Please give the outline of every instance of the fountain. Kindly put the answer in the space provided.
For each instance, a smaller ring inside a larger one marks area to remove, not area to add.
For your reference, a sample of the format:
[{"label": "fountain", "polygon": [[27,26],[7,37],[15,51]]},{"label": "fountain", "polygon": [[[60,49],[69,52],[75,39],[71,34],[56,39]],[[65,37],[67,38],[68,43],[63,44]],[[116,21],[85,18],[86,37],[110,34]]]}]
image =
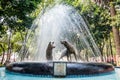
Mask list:
[{"label": "fountain", "polygon": [[[97,63],[95,62],[100,60],[101,54],[97,46],[96,45],[94,40],[91,35],[87,25],[82,17],[73,7],[66,4],[56,4],[56,5],[42,12],[34,21],[28,34],[26,38],[25,43],[21,50],[19,60],[23,60],[20,62],[12,63],[6,66],[6,70],[9,71],[14,72],[27,74],[44,75],[51,75],[59,77],[65,77],[69,75],[84,75],[97,74],[109,72],[114,71],[114,67],[110,64],[104,63]],[[27,47],[28,51],[23,51]]]}]

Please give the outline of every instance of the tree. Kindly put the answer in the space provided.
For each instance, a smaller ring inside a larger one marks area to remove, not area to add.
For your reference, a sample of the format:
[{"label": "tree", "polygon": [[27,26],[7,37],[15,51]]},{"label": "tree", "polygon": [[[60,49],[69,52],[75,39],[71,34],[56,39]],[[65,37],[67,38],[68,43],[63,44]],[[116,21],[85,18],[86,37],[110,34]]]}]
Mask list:
[{"label": "tree", "polygon": [[4,60],[5,54],[5,50],[2,44],[0,44],[0,46],[2,50],[3,54],[2,52],[2,57],[0,65],[1,63],[2,65]]},{"label": "tree", "polygon": [[[111,17],[114,17],[116,14],[115,3],[118,3],[120,1],[116,0],[94,0],[94,2],[99,3],[97,4],[102,5],[106,8],[109,9]],[[116,49],[116,51],[117,57],[116,55],[117,59],[119,55],[120,58],[120,41],[119,30],[118,26],[117,28],[115,24],[114,26],[112,26],[113,35]],[[111,21],[114,22],[114,20]],[[117,64],[118,66],[118,63]]]},{"label": "tree", "polygon": [[[5,26],[5,30],[0,30],[2,31],[1,34],[6,34],[7,29],[8,30],[11,30],[12,31],[12,35],[14,35],[15,32],[18,31],[21,33],[24,31],[25,31],[26,28],[30,28],[31,25],[33,20],[35,17],[35,16],[33,17],[29,16],[37,7],[38,3],[39,5],[41,1],[42,3],[42,0],[1,0],[0,3],[0,14],[1,12],[0,17],[0,29],[3,29]],[[12,36],[8,36],[8,48],[7,52],[8,52],[6,63],[9,62],[10,58],[9,54],[10,55],[11,54],[12,46],[12,42],[11,40]],[[21,35],[23,35],[22,33]],[[3,37],[2,35],[1,37]]]}]

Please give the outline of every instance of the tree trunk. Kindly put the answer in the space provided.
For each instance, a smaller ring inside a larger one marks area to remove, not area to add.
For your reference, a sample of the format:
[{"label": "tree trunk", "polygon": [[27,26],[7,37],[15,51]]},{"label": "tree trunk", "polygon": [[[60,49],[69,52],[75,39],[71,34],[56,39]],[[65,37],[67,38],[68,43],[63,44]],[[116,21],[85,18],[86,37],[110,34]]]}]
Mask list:
[{"label": "tree trunk", "polygon": [[11,51],[11,35],[8,35],[8,47],[7,54],[7,58],[5,64],[6,66],[6,64],[10,63]]},{"label": "tree trunk", "polygon": [[111,36],[109,38],[109,45],[110,53],[112,56],[113,58],[113,52],[112,47]]},{"label": "tree trunk", "polygon": [[105,57],[105,61],[106,63],[109,56],[110,56],[109,52],[109,48],[108,41],[106,41],[106,52]]},{"label": "tree trunk", "polygon": [[[120,57],[120,37],[119,37],[119,28],[115,27],[114,26],[112,27],[112,31],[113,31],[113,37],[114,37],[115,47],[116,47],[116,59],[118,59],[118,57]],[[110,7],[110,13],[112,17],[116,15],[115,7],[113,5]],[[118,62],[117,62],[117,65],[118,65]],[[117,60],[118,61],[118,60]]]},{"label": "tree trunk", "polygon": [[5,55],[5,51],[4,47],[0,44],[0,48],[1,47],[3,52],[1,62],[1,64],[3,64]]},{"label": "tree trunk", "polygon": [[105,41],[102,42],[104,43],[101,43],[99,47],[101,54],[101,60],[103,63],[104,59],[103,49],[104,47]]},{"label": "tree trunk", "polygon": [[23,61],[27,54],[27,50],[28,52],[26,45],[26,43],[29,37],[27,34],[28,34],[28,29],[26,29],[26,33],[24,37],[22,34],[22,32],[20,32],[21,36],[23,41],[22,46],[20,53],[20,61]]}]

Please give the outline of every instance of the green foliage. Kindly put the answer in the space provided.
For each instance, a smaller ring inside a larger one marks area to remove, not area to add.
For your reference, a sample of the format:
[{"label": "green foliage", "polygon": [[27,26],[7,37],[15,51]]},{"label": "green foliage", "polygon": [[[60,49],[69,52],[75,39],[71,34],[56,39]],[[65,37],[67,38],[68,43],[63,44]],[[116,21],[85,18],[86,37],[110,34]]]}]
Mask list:
[{"label": "green foliage", "polygon": [[[15,32],[13,36],[12,35],[11,43],[13,43],[12,47],[13,46],[14,47],[13,50],[14,52],[18,51],[18,48],[19,50],[22,45],[22,42],[23,40],[21,36],[20,32]],[[24,33],[23,32],[23,34],[24,34]]]},{"label": "green foliage", "polygon": [[[3,21],[0,21],[0,39],[0,44],[2,44],[6,52],[8,50],[9,44],[11,44],[12,50],[13,51],[15,52],[20,50],[22,43],[24,39],[26,33],[25,31],[28,27],[29,29],[31,25],[33,20],[36,16],[31,16],[31,12],[32,13],[38,8],[38,4],[39,4],[45,0],[1,0],[0,3],[0,20],[3,18]],[[12,31],[12,36],[10,40],[10,43],[8,44],[9,41],[8,40],[7,30],[10,28]],[[0,48],[0,55],[2,55],[3,51],[1,47]]]},{"label": "green foliage", "polygon": [[[4,47],[4,50],[7,50],[7,41],[6,37],[2,37],[4,38],[1,38],[0,43],[0,57],[2,55],[4,51],[3,50]],[[1,46],[2,46],[2,47],[1,48]]]},{"label": "green foliage", "polygon": [[117,11],[116,15],[112,17],[109,18],[109,24],[114,27],[120,27],[120,11]]},{"label": "green foliage", "polygon": [[[95,4],[91,2],[87,2],[90,4],[83,5],[85,4],[81,4],[81,10],[79,10],[80,13],[84,16],[85,16],[86,19],[90,25],[89,28],[97,44],[102,44],[100,43],[104,41],[104,39],[108,39],[109,38],[109,34],[110,34],[112,28],[111,27],[108,23],[108,22],[110,15],[108,15],[109,12],[105,9],[100,7]],[[80,6],[79,4],[78,6]]]},{"label": "green foliage", "polygon": [[[38,3],[42,1],[40,0],[1,0],[0,8],[1,6],[0,10],[1,14],[0,16],[3,16],[4,18],[4,23],[7,23],[8,26],[14,29],[16,26],[18,27],[22,25],[24,25],[26,27],[30,27],[30,23],[31,23],[33,19],[29,16],[30,13],[37,8],[37,4],[40,4]],[[23,22],[21,24],[19,21],[19,20]]]},{"label": "green foliage", "polygon": [[17,15],[18,18],[23,19],[26,15],[26,14],[30,13],[37,8],[38,1],[39,2],[41,2],[41,0],[1,0],[1,6],[3,10],[2,10],[5,15],[12,16]]}]

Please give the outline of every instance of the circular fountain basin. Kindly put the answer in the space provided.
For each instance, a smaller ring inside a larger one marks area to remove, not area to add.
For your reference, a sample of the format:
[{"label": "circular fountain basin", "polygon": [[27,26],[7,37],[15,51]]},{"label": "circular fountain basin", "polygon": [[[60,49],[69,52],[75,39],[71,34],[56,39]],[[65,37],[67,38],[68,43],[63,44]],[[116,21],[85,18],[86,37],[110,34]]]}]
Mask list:
[{"label": "circular fountain basin", "polygon": [[[71,62],[20,62],[16,63],[12,63],[6,66],[6,70],[8,71],[25,74],[41,75],[51,75],[56,76],[55,73],[56,72],[55,69],[55,64],[62,63],[67,64],[63,66],[66,66],[66,68],[62,68],[62,65],[61,67],[62,69],[61,70],[65,71],[64,73],[66,74],[62,75],[56,75],[60,77],[60,76],[75,75],[85,75],[96,74],[105,73],[109,72],[114,71],[114,67],[110,64],[106,63],[87,63]],[[66,70],[63,70],[64,69]]]}]

